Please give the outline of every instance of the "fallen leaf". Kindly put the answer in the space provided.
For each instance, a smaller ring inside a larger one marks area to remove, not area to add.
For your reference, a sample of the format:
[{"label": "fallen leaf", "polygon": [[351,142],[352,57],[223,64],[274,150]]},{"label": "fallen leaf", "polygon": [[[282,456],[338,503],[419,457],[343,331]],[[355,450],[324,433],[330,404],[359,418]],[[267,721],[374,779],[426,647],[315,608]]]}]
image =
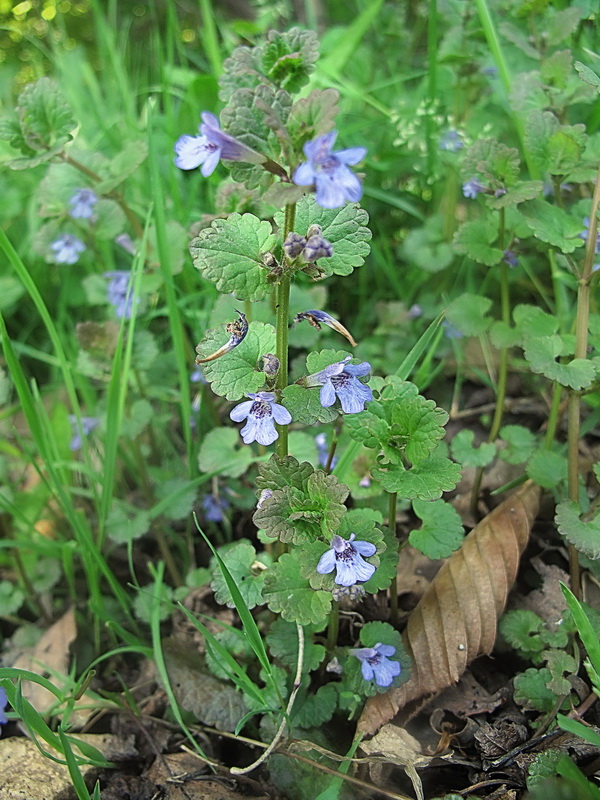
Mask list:
[{"label": "fallen leaf", "polygon": [[374,733],[408,703],[438,692],[458,681],[469,663],[479,656],[490,653],[495,643],[498,621],[504,609],[508,593],[516,577],[520,557],[527,543],[531,527],[539,505],[540,489],[529,482],[503,502],[478,524],[466,538],[461,548],[446,561],[410,616],[403,634],[404,643],[413,660],[412,672],[408,681],[398,688],[369,699],[358,723],[358,732]]},{"label": "fallen leaf", "polygon": [[[71,608],[49,628],[48,628],[34,647],[18,656],[11,666],[16,669],[26,670],[48,678],[61,689],[60,681],[57,676],[68,674],[70,657],[69,649],[77,634],[74,609]],[[39,713],[43,714],[57,702],[57,698],[50,692],[38,684],[31,682],[23,682],[23,694]]]}]

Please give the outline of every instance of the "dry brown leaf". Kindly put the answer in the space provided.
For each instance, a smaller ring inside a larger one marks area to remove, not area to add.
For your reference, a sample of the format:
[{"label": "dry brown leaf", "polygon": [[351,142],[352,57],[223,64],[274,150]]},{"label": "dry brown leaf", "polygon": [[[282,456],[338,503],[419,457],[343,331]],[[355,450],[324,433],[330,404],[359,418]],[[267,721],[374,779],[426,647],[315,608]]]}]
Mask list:
[{"label": "dry brown leaf", "polygon": [[[13,668],[30,671],[49,678],[53,683],[60,686],[60,680],[57,675],[68,675],[70,655],[69,649],[77,634],[74,608],[70,608],[65,614],[46,630],[34,648],[20,655],[12,664]],[[23,694],[31,703],[38,712],[44,713],[58,701],[53,694],[38,684],[31,682],[25,682],[23,689]]]},{"label": "dry brown leaf", "polygon": [[540,489],[528,482],[495,509],[476,526],[466,538],[461,548],[446,561],[410,616],[403,637],[405,645],[413,660],[413,670],[408,681],[398,688],[369,699],[358,724],[358,731],[373,734],[408,703],[437,692],[458,681],[469,663],[479,656],[491,652],[495,642],[498,620],[504,609],[508,593],[516,577],[520,557],[528,541],[531,526],[539,505]]}]

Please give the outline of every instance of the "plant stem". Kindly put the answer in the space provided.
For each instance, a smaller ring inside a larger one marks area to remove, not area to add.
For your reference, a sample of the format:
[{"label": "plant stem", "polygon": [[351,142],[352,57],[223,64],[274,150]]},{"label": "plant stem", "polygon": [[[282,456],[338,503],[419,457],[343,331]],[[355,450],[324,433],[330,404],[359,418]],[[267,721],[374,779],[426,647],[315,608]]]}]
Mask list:
[{"label": "plant stem", "polygon": [[[502,347],[499,351],[499,359],[495,407],[494,414],[488,436],[488,442],[494,442],[498,434],[502,424],[506,394],[508,374],[508,356],[509,352],[507,347]],[[508,276],[508,266],[503,259],[499,264],[500,276],[500,287],[501,319],[506,326],[510,326],[510,292]],[[471,513],[476,517],[478,500],[484,468],[479,466],[476,473],[471,493],[470,506]],[[505,221],[504,209],[500,209],[498,247],[504,249]]]},{"label": "plant stem", "polygon": [[[578,282],[575,342],[575,358],[585,359],[587,354],[590,295],[590,283],[592,277],[598,226],[597,214],[600,203],[600,168],[599,168],[593,197],[582,272]],[[579,449],[580,427],[580,395],[577,391],[569,390],[568,399],[567,455],[568,461],[568,499],[579,504]],[[573,546],[569,544],[569,553],[571,590],[578,600],[581,596],[580,570],[578,552]]]},{"label": "plant stem", "polygon": [[[392,625],[396,626],[398,621],[398,596],[397,575],[393,580],[389,590],[390,594],[390,621]],[[396,534],[396,518],[397,496],[397,492],[390,492],[388,495],[388,527]]]},{"label": "plant stem", "polygon": [[332,609],[329,618],[327,637],[327,650],[330,655],[336,646],[339,628],[339,605],[337,601],[332,601]]},{"label": "plant stem", "polygon": [[[287,386],[288,376],[288,325],[290,285],[291,281],[289,273],[284,272],[276,285],[274,289],[276,321],[276,355],[279,360],[279,370],[275,387],[279,401],[281,392]],[[276,444],[276,454],[282,458],[288,455],[288,426],[276,424],[279,435]],[[285,205],[284,227],[282,236],[284,241],[293,228],[295,218],[296,204]]]}]

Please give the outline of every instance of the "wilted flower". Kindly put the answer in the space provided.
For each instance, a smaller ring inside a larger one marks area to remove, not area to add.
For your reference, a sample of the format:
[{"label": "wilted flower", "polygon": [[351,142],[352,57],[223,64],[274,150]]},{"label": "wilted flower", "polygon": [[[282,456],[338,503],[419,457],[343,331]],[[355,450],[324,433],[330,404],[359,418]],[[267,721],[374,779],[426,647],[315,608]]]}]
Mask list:
[{"label": "wilted flower", "polygon": [[331,541],[331,547],[321,557],[317,565],[317,573],[326,574],[336,569],[335,582],[342,586],[351,586],[360,581],[368,581],[375,571],[375,566],[363,560],[363,556],[369,557],[375,554],[376,546],[370,542],[362,541],[355,541],[355,534],[351,534],[350,539],[346,540],[338,535],[334,535]]},{"label": "wilted flower", "polygon": [[[134,296],[131,284],[131,272],[124,270],[116,270],[103,273],[103,276],[108,279],[107,292],[107,300],[115,309],[116,316],[120,319],[122,318],[129,319],[132,313]],[[140,298],[136,297],[136,303],[139,303]]]},{"label": "wilted flower", "polygon": [[79,425],[78,418],[74,415],[69,415],[69,420],[73,430],[73,435],[69,446],[70,450],[74,452],[82,448],[82,436],[86,436],[98,426],[101,421],[95,417],[81,417],[80,421],[81,425]]},{"label": "wilted flower", "polygon": [[453,152],[457,152],[463,148],[464,146],[461,135],[455,130],[451,129],[451,130],[446,131],[440,140],[439,145],[439,149],[443,151]]},{"label": "wilted flower", "polygon": [[474,199],[476,198],[478,194],[486,190],[485,186],[475,179],[470,179],[463,184],[462,188],[463,194],[465,198]]},{"label": "wilted flower", "polygon": [[347,329],[340,322],[330,315],[325,312],[318,310],[307,310],[309,311],[299,313],[294,319],[294,323],[296,324],[304,320],[308,321],[310,325],[320,330],[322,324],[324,324],[341,334],[350,342],[352,346],[357,346],[357,343]]},{"label": "wilted flower", "polygon": [[215,170],[220,159],[235,161],[243,161],[258,164],[265,162],[265,157],[249,148],[241,142],[221,130],[219,121],[216,116],[208,112],[201,113],[202,123],[199,127],[200,136],[183,135],[177,141],[175,145],[176,158],[174,163],[181,169],[190,170],[202,165],[201,173],[205,177],[210,176]]},{"label": "wilted flower", "polygon": [[247,418],[247,422],[240,432],[244,443],[249,444],[255,441],[263,445],[271,445],[278,437],[278,433],[275,427],[275,422],[281,425],[288,425],[292,420],[290,413],[283,405],[276,403],[274,393],[268,392],[259,392],[255,394],[246,394],[251,400],[240,403],[231,410],[230,417],[233,421],[240,422]]},{"label": "wilted flower", "polygon": [[229,340],[221,347],[216,351],[208,356],[201,358],[201,344],[197,345],[196,350],[198,354],[195,360],[196,365],[213,361],[237,347],[244,339],[248,331],[248,323],[245,314],[236,309],[238,316],[237,320],[224,326],[226,330],[230,335]]},{"label": "wilted flower", "polygon": [[366,681],[370,681],[374,679],[377,685],[381,687],[386,687],[390,685],[396,676],[400,674],[401,670],[401,664],[397,661],[389,661],[388,658],[396,653],[396,649],[394,646],[378,643],[372,648],[361,648],[350,650],[350,654],[358,658],[361,662],[361,670],[363,677]]},{"label": "wilted flower", "polygon": [[365,403],[373,400],[371,388],[359,381],[357,377],[366,375],[370,372],[371,366],[367,361],[357,365],[347,364],[351,357],[349,356],[342,361],[329,366],[319,372],[309,376],[304,381],[304,385],[309,388],[321,385],[320,398],[321,405],[326,408],[334,405],[337,395],[339,399],[344,413],[358,413],[364,410]]},{"label": "wilted flower", "polygon": [[54,255],[55,262],[61,264],[73,264],[77,262],[80,254],[86,249],[85,244],[78,238],[71,234],[63,234],[50,244],[50,249]]},{"label": "wilted flower", "polygon": [[303,151],[308,160],[302,163],[294,172],[293,183],[302,186],[316,185],[316,203],[325,208],[336,208],[341,206],[347,201],[358,202],[362,195],[362,186],[356,175],[349,170],[347,165],[355,165],[363,159],[367,152],[366,148],[357,147],[336,151],[331,151],[337,136],[337,131],[333,131],[304,144]]},{"label": "wilted flower", "polygon": [[223,496],[216,496],[211,493],[205,495],[202,499],[201,503],[203,508],[205,520],[218,523],[222,521],[224,517],[224,512],[230,507],[228,502]]}]

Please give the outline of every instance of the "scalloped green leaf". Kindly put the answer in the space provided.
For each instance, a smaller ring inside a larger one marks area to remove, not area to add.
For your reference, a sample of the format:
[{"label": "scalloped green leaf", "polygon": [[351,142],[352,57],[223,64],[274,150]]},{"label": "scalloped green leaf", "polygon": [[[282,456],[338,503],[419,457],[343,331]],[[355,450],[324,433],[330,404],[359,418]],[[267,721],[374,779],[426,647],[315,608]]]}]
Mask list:
[{"label": "scalloped green leaf", "polygon": [[452,326],[465,336],[477,336],[487,330],[491,324],[492,320],[486,316],[491,307],[492,302],[489,298],[469,293],[463,293],[449,304],[446,310],[446,317]]},{"label": "scalloped green leaf", "polygon": [[368,447],[382,448],[386,457],[393,463],[401,462],[405,457],[414,463],[421,462],[429,456],[445,433],[444,427],[449,417],[443,409],[436,407],[435,402],[427,399],[418,394],[418,389],[413,383],[401,380],[395,376],[388,376],[382,386],[379,400],[370,402],[364,411],[355,415],[345,415],[345,425],[351,437],[362,442]]},{"label": "scalloped green leaf", "polygon": [[260,490],[267,489],[271,490],[282,489],[289,487],[303,491],[309,477],[314,471],[313,466],[307,462],[299,463],[297,459],[291,456],[281,457],[274,453],[266,463],[259,465],[259,471],[256,481],[257,486]]},{"label": "scalloped green leaf", "polygon": [[474,446],[474,431],[467,429],[463,429],[456,434],[451,443],[451,453],[454,460],[458,462],[464,467],[484,467],[491,463],[494,459],[496,454],[496,447],[494,443],[490,442],[482,442],[478,447]]},{"label": "scalloped green leaf", "polygon": [[422,526],[418,529],[411,531],[409,535],[409,543],[429,558],[434,559],[445,558],[461,547],[464,540],[464,530],[459,514],[453,506],[442,500],[436,500],[431,502],[415,499],[412,504],[414,512],[422,521]]},{"label": "scalloped green leaf", "polygon": [[202,473],[214,473],[235,478],[245,473],[249,466],[254,460],[252,450],[241,443],[240,435],[235,428],[214,428],[206,434],[202,442],[198,456],[198,467]]},{"label": "scalloped green leaf", "polygon": [[488,266],[492,266],[500,262],[503,256],[503,250],[490,245],[496,240],[498,233],[497,227],[492,220],[481,218],[464,222],[456,232],[453,241],[455,251],[466,255],[473,260]]},{"label": "scalloped green leaf", "polygon": [[263,597],[271,610],[290,622],[296,622],[301,625],[312,624],[319,626],[325,625],[331,609],[332,597],[330,592],[313,590],[306,579],[302,577],[299,563],[295,553],[284,553],[275,564],[270,567],[265,577],[265,584],[263,590]]},{"label": "scalloped green leaf", "polygon": [[517,609],[506,612],[502,617],[499,624],[499,631],[509,644],[524,657],[530,660],[540,655],[546,646],[541,634],[544,624],[543,620],[533,610],[523,609]]},{"label": "scalloped green leaf", "polygon": [[[266,636],[266,640],[272,656],[285,666],[291,669],[295,669],[298,659],[298,649],[299,645],[296,625],[280,618],[273,621]],[[312,641],[311,634],[323,628],[313,625],[307,625],[304,629],[305,638],[304,643],[303,666],[303,674],[309,673],[317,669],[327,654],[325,647]]]},{"label": "scalloped green leaf", "polygon": [[570,349],[557,333],[551,336],[539,337],[527,337],[524,343],[524,355],[529,364],[532,371],[538,374],[542,374],[549,379],[576,390],[587,388],[591,385],[595,377],[596,371],[594,364],[589,360],[578,358],[573,359],[567,363],[561,363],[555,359],[566,356]]},{"label": "scalloped green leaf", "polygon": [[463,177],[467,180],[480,177],[484,182],[493,186],[497,184],[508,187],[514,185],[518,179],[520,170],[519,154],[516,148],[510,148],[494,139],[479,139],[466,151],[461,170]]},{"label": "scalloped green leaf", "polygon": [[572,253],[576,248],[584,246],[584,241],[580,237],[582,226],[581,219],[570,216],[566,211],[541,199],[536,199],[521,204],[520,212],[531,229],[536,238],[559,249],[564,253]]},{"label": "scalloped green leaf", "polygon": [[305,425],[311,425],[319,423],[330,423],[338,417],[339,413],[335,407],[324,408],[320,401],[320,387],[308,389],[292,383],[282,391],[282,402],[290,412],[295,422]]},{"label": "scalloped green leaf", "polygon": [[445,457],[432,456],[408,469],[399,464],[390,464],[383,468],[379,467],[372,470],[373,476],[379,481],[384,489],[389,492],[397,492],[400,497],[406,499],[436,500],[440,498],[442,493],[454,489],[461,477],[461,467]]},{"label": "scalloped green leaf", "polygon": [[94,232],[96,237],[101,240],[112,240],[125,230],[127,224],[125,215],[122,209],[115,201],[104,198],[100,198],[94,208]]},{"label": "scalloped green leaf", "polygon": [[[262,356],[275,351],[275,330],[272,325],[259,322],[250,322],[246,336],[242,342],[229,352],[217,359],[202,365],[203,375],[210,384],[213,391],[229,400],[237,400],[250,393],[255,393],[263,388],[265,381]],[[198,346],[198,352],[204,357],[216,352],[231,336],[223,329],[211,329],[206,333],[204,338]]]},{"label": "scalloped green leaf", "polygon": [[[272,131],[278,140],[284,141],[288,138],[285,126],[290,112],[292,101],[290,96],[286,91],[273,89],[269,86],[261,85],[252,88],[242,88],[235,91],[231,97],[228,105],[221,114],[222,125],[229,135],[233,136],[247,146],[259,153],[278,158],[280,147],[273,148]],[[263,171],[262,167],[258,166],[259,170]]]},{"label": "scalloped green leaf", "polygon": [[288,121],[288,131],[295,151],[301,152],[304,143],[331,131],[334,127],[336,117],[339,111],[339,92],[335,89],[330,88],[323,90],[315,89],[305,98],[301,98],[293,104]]},{"label": "scalloped green leaf", "polygon": [[239,299],[252,301],[261,299],[267,291],[267,272],[263,265],[263,255],[274,246],[276,239],[269,222],[260,220],[252,214],[247,213],[242,215],[235,213],[226,218],[214,220],[209,228],[205,228],[189,245],[194,265],[202,274],[205,279],[212,281],[222,293],[230,293]]},{"label": "scalloped green leaf", "polygon": [[128,177],[135,172],[148,156],[148,144],[143,140],[134,140],[136,141],[127,142],[119,153],[110,161],[102,171],[103,177],[101,181],[95,185],[95,191],[100,194],[107,194],[111,192],[118,186]]},{"label": "scalloped green leaf", "polygon": [[301,728],[317,728],[327,722],[331,719],[337,707],[338,693],[336,685],[331,683],[319,687],[315,694],[308,694],[303,697],[300,702],[296,704],[292,718],[292,723]]},{"label": "scalloped green leaf", "polygon": [[548,712],[552,710],[556,702],[556,697],[552,691],[547,687],[548,682],[553,678],[550,672],[547,668],[538,669],[530,668],[516,676],[514,680],[514,699],[517,704],[527,709],[543,712]]},{"label": "scalloped green leaf", "polygon": [[574,66],[579,75],[580,79],[585,83],[595,88],[600,92],[600,77],[591,69],[579,61],[574,62]]},{"label": "scalloped green leaf", "polygon": [[377,555],[379,562],[375,572],[369,580],[362,584],[366,592],[374,594],[380,591],[387,590],[396,578],[399,558],[398,541],[394,531],[386,527],[383,528],[383,548],[378,549]]},{"label": "scalloped green leaf", "polygon": [[[318,205],[312,196],[305,195],[297,204],[294,231],[304,236],[310,225],[317,224],[321,226],[323,235],[333,246],[333,257],[319,260],[319,266],[329,275],[350,275],[353,269],[362,265],[370,250],[369,240],[373,237],[367,225],[369,220],[367,212],[356,203],[347,203],[342,207],[334,209],[325,209]],[[284,219],[282,211],[275,215],[275,222],[279,227],[283,226]]]},{"label": "scalloped green leaf", "polygon": [[529,478],[543,488],[554,489],[567,480],[567,462],[566,457],[556,452],[545,450],[535,450],[528,462],[526,470]]},{"label": "scalloped green leaf", "polygon": [[255,512],[253,520],[257,527],[263,530],[267,536],[296,544],[311,542],[320,537],[325,530],[333,532],[338,528],[341,519],[346,512],[346,508],[343,504],[350,490],[333,475],[328,475],[320,469],[308,475],[301,488],[289,487],[274,490],[272,496],[264,500],[261,508]]},{"label": "scalloped green leaf", "polygon": [[499,453],[499,457],[504,461],[511,464],[520,464],[526,462],[530,457],[534,451],[537,441],[535,436],[529,429],[519,425],[506,425],[501,428],[499,432],[499,437],[506,445],[505,449],[500,449]]},{"label": "scalloped green leaf", "polygon": [[[255,548],[248,541],[239,541],[225,551],[220,553],[222,559],[234,580],[248,608],[251,609],[258,605],[263,603],[262,594],[265,577],[265,565],[258,561]],[[221,569],[219,565],[214,568],[211,586],[215,594],[216,601],[231,608],[235,608],[235,603]]]},{"label": "scalloped green leaf", "polygon": [[557,505],[555,519],[558,530],[564,538],[581,552],[590,558],[595,559],[600,558],[600,514],[587,521],[581,521],[579,506],[571,500],[565,500]]},{"label": "scalloped green leaf", "polygon": [[497,209],[505,208],[518,205],[524,201],[533,199],[542,195],[544,187],[543,181],[519,181],[504,194],[498,197],[490,196],[486,196],[486,203],[490,208]]},{"label": "scalloped green leaf", "polygon": [[37,152],[61,149],[72,137],[72,131],[76,128],[76,123],[69,105],[56,82],[47,77],[43,77],[25,87],[18,99],[16,110],[19,118],[24,141],[28,147]]}]

